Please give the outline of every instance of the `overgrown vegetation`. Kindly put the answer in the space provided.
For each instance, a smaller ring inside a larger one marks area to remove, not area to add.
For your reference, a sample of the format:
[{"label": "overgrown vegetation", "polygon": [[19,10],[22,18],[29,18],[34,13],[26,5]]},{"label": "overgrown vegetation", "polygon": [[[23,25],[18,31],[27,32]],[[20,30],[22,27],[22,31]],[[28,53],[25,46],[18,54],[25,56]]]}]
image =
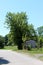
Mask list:
[{"label": "overgrown vegetation", "polygon": [[39,59],[43,61],[43,56],[40,56]]},{"label": "overgrown vegetation", "polygon": [[[32,40],[36,41],[36,45],[38,45],[36,47],[39,51],[39,48],[43,48],[43,26],[37,28],[37,30],[35,30],[33,24],[29,24],[28,18],[26,13],[24,12],[18,13],[14,13],[8,12],[6,16],[5,22],[7,26],[10,30],[9,34],[5,35],[5,37],[1,36],[0,37],[0,48],[4,48],[4,46],[8,46],[8,47],[11,46],[15,46],[16,45],[20,51],[21,50],[22,50],[25,43],[23,43],[27,40]],[[31,46],[28,46],[28,50],[32,50]],[[4,42],[4,45],[3,44]]]},{"label": "overgrown vegetation", "polygon": [[0,36],[0,48],[4,48],[4,37]]},{"label": "overgrown vegetation", "polygon": [[30,51],[24,49],[22,50],[18,50],[17,46],[5,46],[4,49],[7,50],[11,50],[23,53],[32,54],[30,55],[39,54],[43,54],[43,48],[38,48],[40,49],[34,48],[36,49],[32,48],[32,50],[28,50]]},{"label": "overgrown vegetation", "polygon": [[[25,12],[18,13],[14,13],[8,12],[10,13],[7,13],[5,22],[7,25],[9,29],[10,27],[10,33],[9,31],[10,38],[8,35],[8,39],[10,39],[10,41],[12,40],[11,44],[12,43],[15,43],[18,47],[18,49],[23,49],[23,47],[24,41],[32,39],[36,41],[37,41],[38,37],[37,39],[37,34],[35,30],[33,25],[32,24],[28,24],[28,20],[27,16]],[[13,45],[14,45],[15,44],[13,44]],[[9,41],[8,41],[8,42],[9,42]]]}]

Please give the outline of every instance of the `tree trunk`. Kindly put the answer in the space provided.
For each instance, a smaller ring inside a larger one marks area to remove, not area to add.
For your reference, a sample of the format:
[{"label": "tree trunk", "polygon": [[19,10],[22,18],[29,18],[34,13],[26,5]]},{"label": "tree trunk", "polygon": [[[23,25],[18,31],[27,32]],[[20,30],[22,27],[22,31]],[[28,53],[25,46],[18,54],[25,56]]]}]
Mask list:
[{"label": "tree trunk", "polygon": [[22,38],[21,36],[18,40],[18,49],[21,50],[23,49],[22,42],[23,44]]}]

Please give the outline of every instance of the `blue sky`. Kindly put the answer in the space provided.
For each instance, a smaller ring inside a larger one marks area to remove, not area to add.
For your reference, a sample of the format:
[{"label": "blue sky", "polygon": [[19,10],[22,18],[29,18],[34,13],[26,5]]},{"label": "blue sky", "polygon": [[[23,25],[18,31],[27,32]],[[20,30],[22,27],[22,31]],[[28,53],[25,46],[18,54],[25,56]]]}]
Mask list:
[{"label": "blue sky", "polygon": [[31,24],[31,22],[34,26],[36,28],[43,25],[43,0],[0,0],[0,35],[3,35],[4,36],[9,33],[9,30],[5,28],[4,21],[5,23],[5,17],[8,11],[9,12],[16,12],[14,13],[18,12],[22,12],[22,11],[27,13],[29,19],[28,22],[29,23]]}]

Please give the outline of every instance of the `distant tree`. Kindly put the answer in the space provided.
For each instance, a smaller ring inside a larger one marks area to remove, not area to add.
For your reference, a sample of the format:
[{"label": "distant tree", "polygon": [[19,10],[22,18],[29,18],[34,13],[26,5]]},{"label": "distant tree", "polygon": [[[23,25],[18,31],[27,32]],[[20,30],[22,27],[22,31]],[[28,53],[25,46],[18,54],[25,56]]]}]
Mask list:
[{"label": "distant tree", "polygon": [[41,26],[37,28],[38,34],[39,36],[43,36],[43,26]]},{"label": "distant tree", "polygon": [[27,30],[28,24],[27,17],[26,13],[22,12],[21,13],[17,13],[17,14],[9,12],[10,13],[7,13],[6,17],[6,21],[5,21],[9,28],[10,28],[10,32],[11,32],[15,43],[18,45],[18,49],[22,49],[23,46],[22,45],[23,39],[22,41],[22,36],[25,36]]},{"label": "distant tree", "polygon": [[5,45],[7,45],[8,41],[8,36],[6,34],[4,38],[5,38]]},{"label": "distant tree", "polygon": [[4,37],[2,36],[0,36],[0,48],[4,48]]},{"label": "distant tree", "polygon": [[40,48],[42,48],[43,44],[43,26],[41,26],[37,28],[38,35],[39,43]]}]

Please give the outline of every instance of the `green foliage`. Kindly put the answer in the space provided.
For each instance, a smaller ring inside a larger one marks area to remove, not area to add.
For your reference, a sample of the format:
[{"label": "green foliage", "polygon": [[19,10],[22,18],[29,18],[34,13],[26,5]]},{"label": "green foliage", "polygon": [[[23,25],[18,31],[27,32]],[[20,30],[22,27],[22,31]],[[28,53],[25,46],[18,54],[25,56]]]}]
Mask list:
[{"label": "green foliage", "polygon": [[32,40],[30,39],[37,41],[38,39],[38,38],[35,28],[34,30],[34,26],[32,24],[28,24],[28,19],[26,13],[23,12],[19,13],[15,13],[17,14],[9,12],[8,14],[7,12],[6,19],[5,23],[7,24],[8,28],[10,28],[10,32],[8,36],[8,45],[11,45],[15,43],[16,45],[17,43],[18,49],[22,49],[23,48],[22,44],[23,45],[22,43],[26,40]]},{"label": "green foliage", "polygon": [[43,26],[41,26],[37,28],[38,35],[39,47],[42,48],[43,46]]},{"label": "green foliage", "polygon": [[8,36],[6,34],[4,38],[5,38],[5,45],[7,45],[8,41]]},{"label": "green foliage", "polygon": [[8,44],[6,45],[10,46],[15,44],[14,43],[13,40],[14,42],[13,37],[11,33],[11,31],[8,35]]},{"label": "green foliage", "polygon": [[42,48],[43,46],[43,38],[41,38],[40,41],[40,48]]},{"label": "green foliage", "polygon": [[26,49],[31,50],[31,45],[28,45],[28,48]]},{"label": "green foliage", "polygon": [[37,36],[36,30],[35,30],[33,25],[31,24],[28,25],[27,35],[26,33],[26,39],[27,37],[30,41],[30,39],[37,41],[38,37]]},{"label": "green foliage", "polygon": [[7,12],[6,19],[6,23],[10,29],[11,34],[13,38],[13,41],[18,45],[18,49],[22,49],[22,45],[23,39],[22,41],[22,36],[25,36],[27,29],[28,26],[27,17],[26,13],[22,12],[21,13],[17,13],[17,14],[9,12],[8,14]]},{"label": "green foliage", "polygon": [[0,48],[4,48],[4,37],[0,36]]},{"label": "green foliage", "polygon": [[43,26],[41,26],[37,28],[38,34],[39,36],[43,36]]}]

